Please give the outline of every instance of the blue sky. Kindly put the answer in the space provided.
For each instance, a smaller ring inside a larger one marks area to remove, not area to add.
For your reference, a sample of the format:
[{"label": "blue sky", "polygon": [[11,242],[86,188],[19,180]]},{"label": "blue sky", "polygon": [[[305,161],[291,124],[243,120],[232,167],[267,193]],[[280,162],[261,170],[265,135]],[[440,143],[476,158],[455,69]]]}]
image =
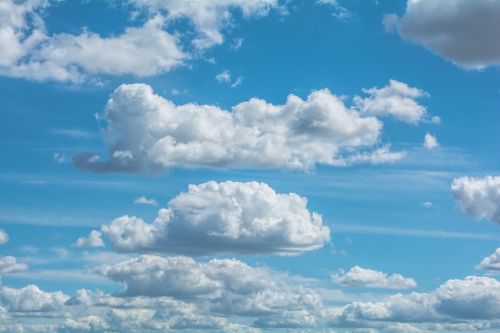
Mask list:
[{"label": "blue sky", "polygon": [[[168,1],[0,1],[0,88],[2,102],[0,184],[0,332],[77,332],[224,331],[423,332],[494,331],[500,326],[500,283],[497,279],[500,257],[495,251],[500,241],[500,179],[498,173],[500,132],[499,39],[500,0],[479,0],[473,4],[460,0],[437,4],[430,0],[372,1],[336,0]],[[191,279],[208,283],[202,293],[190,284]],[[244,268],[249,290],[237,287]],[[188,274],[184,283],[175,273]],[[152,277],[159,271],[163,277],[157,281]]]}]

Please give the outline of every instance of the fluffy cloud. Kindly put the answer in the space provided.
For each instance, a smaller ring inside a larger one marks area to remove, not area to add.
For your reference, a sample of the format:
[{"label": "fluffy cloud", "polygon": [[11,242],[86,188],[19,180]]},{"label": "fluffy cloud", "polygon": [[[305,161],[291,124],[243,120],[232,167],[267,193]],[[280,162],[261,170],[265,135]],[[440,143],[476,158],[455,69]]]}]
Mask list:
[{"label": "fluffy cloud", "polygon": [[144,197],[146,196],[142,196],[140,197],[139,197],[134,200],[134,204],[143,205],[157,206],[158,204],[158,203],[155,199]]},{"label": "fluffy cloud", "polygon": [[339,273],[332,276],[332,281],[335,283],[350,287],[365,287],[372,288],[395,289],[404,289],[417,287],[414,279],[404,277],[400,274],[393,274],[389,275],[383,272],[373,270],[364,268],[357,266],[353,266],[348,272],[340,271]]},{"label": "fluffy cloud", "polygon": [[[495,320],[500,319],[500,282],[492,278],[486,277],[469,276],[462,280],[449,280],[431,293],[413,293],[406,295],[393,295],[380,302],[354,302],[343,307],[330,309],[325,312],[331,326],[349,327],[354,326],[366,326],[370,327],[370,323],[390,322],[413,323],[452,323],[456,321]],[[468,325],[474,322],[463,322]]]},{"label": "fluffy cloud", "polygon": [[375,87],[363,90],[367,97],[356,96],[354,99],[355,104],[362,114],[374,116],[391,116],[401,121],[413,124],[416,124],[428,118],[426,107],[418,103],[417,99],[429,95],[425,92],[417,88],[411,87],[404,83],[395,80],[391,80],[387,86],[380,88]]},{"label": "fluffy cloud", "polygon": [[4,230],[0,229],[0,245],[7,243],[9,241],[9,237],[7,233]]},{"label": "fluffy cloud", "polygon": [[48,312],[60,310],[69,297],[60,291],[54,292],[44,292],[34,285],[29,285],[19,289],[4,287],[0,288],[0,299],[7,309],[12,312]]},{"label": "fluffy cloud", "polygon": [[477,267],[478,269],[495,270],[500,270],[500,248],[497,248],[494,253],[487,257],[483,258]]},{"label": "fluffy cloud", "polygon": [[405,14],[401,17],[391,14],[385,18],[384,23],[387,29],[395,29],[403,39],[419,44],[462,67],[469,68],[482,68],[487,66],[500,64],[500,14],[500,0],[477,0],[473,1],[463,0],[436,1],[432,0],[408,0]]},{"label": "fluffy cloud", "polygon": [[194,27],[199,35],[192,42],[196,48],[203,49],[223,43],[224,37],[221,31],[226,26],[231,23],[232,15],[234,10],[239,11],[245,18],[266,16],[272,8],[279,8],[279,0],[187,0],[183,1],[169,0],[165,1],[153,0],[129,0],[129,2],[138,7],[143,8],[154,15],[159,14],[164,15],[170,20],[175,20],[181,18],[187,19]]},{"label": "fluffy cloud", "polygon": [[155,94],[150,86],[143,84],[125,84],[117,88],[111,96],[100,119],[104,124],[104,139],[109,149],[109,160],[103,162],[96,154],[84,154],[74,157],[75,166],[97,172],[159,170],[175,167],[209,167],[213,168],[232,167],[244,167],[308,169],[319,163],[333,165],[338,164],[338,158],[344,158],[362,149],[371,148],[378,143],[383,124],[373,116],[364,116],[357,111],[346,106],[342,100],[325,89],[312,92],[305,100],[291,94],[284,105],[271,105],[263,100],[254,98],[236,105],[230,112],[211,105],[184,104],[179,106]]},{"label": "fluffy cloud", "polygon": [[5,274],[21,272],[25,271],[29,268],[28,267],[27,265],[22,263],[18,263],[16,258],[11,256],[3,256],[5,257],[0,257],[0,275]]},{"label": "fluffy cloud", "polygon": [[[164,1],[132,0],[128,1],[134,11],[146,9],[147,14],[144,24],[126,28],[120,35],[104,36],[88,31],[77,34],[64,33],[50,34],[47,29],[40,13],[49,8],[50,0],[33,0],[21,1],[7,0],[0,3],[0,49],[6,50],[0,54],[0,74],[40,81],[50,80],[80,83],[100,74],[117,76],[128,75],[143,77],[165,73],[185,63],[191,56],[185,51],[180,38],[166,31],[166,28],[178,19],[186,19],[194,28],[197,36],[192,41],[198,49],[205,49],[223,42],[222,28],[231,23],[231,13],[236,10],[241,12],[246,17],[257,17],[267,15],[270,9],[278,6],[277,0],[255,0],[249,1],[233,0],[211,1]],[[190,30],[186,35],[193,34]]]},{"label": "fluffy cloud", "polygon": [[170,200],[166,208],[159,211],[158,216],[152,224],[145,223],[141,218],[125,216],[116,219],[108,226],[103,226],[102,231],[107,237],[112,247],[120,251],[141,252],[155,251],[174,253],[203,255],[222,253],[255,254],[278,254],[285,255],[296,254],[320,248],[330,239],[330,229],[322,224],[322,216],[307,209],[307,199],[293,193],[279,194],[266,184],[254,182],[245,183],[229,182],[217,183],[213,181],[199,185],[190,185],[188,191]]},{"label": "fluffy cloud", "polygon": [[104,247],[104,243],[101,237],[102,233],[98,231],[94,230],[90,232],[88,237],[81,237],[72,245],[75,247],[81,248],[82,247],[90,247],[95,248],[100,247]]},{"label": "fluffy cloud", "polygon": [[[294,285],[286,274],[270,271],[265,268],[256,268],[234,259],[213,259],[205,263],[197,262],[188,257],[162,257],[147,255],[113,265],[103,265],[96,268],[95,272],[111,279],[125,284],[125,296],[166,296],[181,300],[199,300],[196,302],[208,302],[207,306],[215,313],[244,316],[258,317],[270,324],[278,316],[283,326],[296,325],[298,320],[293,314],[298,316],[302,313],[316,311],[321,305],[321,301],[318,295],[313,290]],[[266,326],[263,320],[259,325]]]},{"label": "fluffy cloud", "polygon": [[42,81],[47,80],[81,82],[89,75],[95,74],[149,76],[165,72],[182,63],[186,56],[180,48],[175,37],[163,30],[165,22],[161,17],[152,18],[141,27],[128,27],[121,35],[103,37],[97,34],[86,31],[78,35],[63,33],[51,35],[47,33],[43,21],[38,14],[47,5],[47,1],[28,1],[19,3],[11,0],[0,3],[0,18],[8,18],[0,21],[0,44],[1,48],[11,51],[0,55],[0,73],[8,76],[25,78]]},{"label": "fluffy cloud", "polygon": [[431,150],[437,148],[439,145],[437,138],[433,135],[429,133],[426,133],[424,137],[424,141],[423,146],[427,149]]},{"label": "fluffy cloud", "polygon": [[497,223],[500,223],[500,177],[488,176],[484,178],[461,177],[454,180],[451,186],[452,193],[461,210],[466,214],[475,219],[483,219],[490,220]]}]

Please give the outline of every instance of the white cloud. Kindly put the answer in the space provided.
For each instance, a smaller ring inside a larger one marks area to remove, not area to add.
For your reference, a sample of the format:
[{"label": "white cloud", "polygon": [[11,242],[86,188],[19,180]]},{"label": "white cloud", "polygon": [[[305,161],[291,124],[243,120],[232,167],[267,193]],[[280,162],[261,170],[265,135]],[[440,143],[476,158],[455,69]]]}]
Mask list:
[{"label": "white cloud", "polygon": [[112,247],[120,251],[142,252],[157,251],[171,253],[207,255],[220,253],[293,255],[320,248],[330,239],[330,229],[323,224],[321,215],[307,210],[307,199],[293,193],[279,194],[266,184],[254,182],[245,183],[229,182],[217,183],[213,181],[199,185],[190,185],[188,192],[182,193],[170,201],[165,209],[160,209],[157,217],[152,224],[145,223],[141,218],[125,216],[115,219],[110,225],[101,227]]},{"label": "white cloud", "polygon": [[356,96],[354,99],[355,104],[362,114],[374,116],[391,116],[401,121],[413,124],[417,124],[422,121],[433,121],[428,119],[427,111],[426,107],[418,103],[417,99],[429,95],[422,90],[417,88],[411,87],[405,83],[394,80],[390,80],[387,86],[380,88],[375,87],[367,89],[363,89],[363,92],[369,96],[365,97]]},{"label": "white cloud", "polygon": [[363,287],[372,288],[395,289],[405,289],[417,287],[415,280],[405,277],[400,274],[393,274],[389,275],[386,273],[364,268],[357,266],[353,266],[347,273],[342,270],[338,273],[332,276],[332,280],[334,283],[349,287]]},{"label": "white cloud", "polygon": [[34,285],[29,285],[19,289],[4,287],[0,288],[0,299],[9,311],[14,312],[48,312],[60,310],[69,297],[60,291],[54,292],[44,292]]},{"label": "white cloud", "polygon": [[148,198],[144,196],[140,196],[142,197],[139,197],[134,200],[134,204],[145,205],[157,206],[158,204],[158,202],[156,200],[152,198]]},{"label": "white cloud", "polygon": [[[82,154],[74,157],[75,166],[97,172],[155,170],[177,167],[210,167],[214,168],[231,167],[245,167],[309,169],[319,164],[337,165],[339,156],[345,159],[362,149],[372,148],[378,143],[383,125],[376,117],[364,116],[357,111],[346,106],[342,100],[326,89],[314,91],[304,100],[294,95],[289,95],[284,105],[272,105],[263,100],[254,98],[233,107],[230,112],[211,105],[184,104],[179,106],[155,94],[150,86],[143,84],[131,84],[118,87],[108,101],[104,114],[99,116],[104,125],[104,139],[109,148],[110,160],[102,161],[96,154]],[[372,158],[355,158],[354,161],[375,162]],[[384,163],[384,158],[375,161]],[[387,151],[383,151],[382,155],[387,156]],[[395,159],[392,155],[389,162]]]},{"label": "white cloud", "polygon": [[500,270],[500,248],[497,248],[490,256],[483,258],[477,267],[478,269],[495,270]]},{"label": "white cloud", "polygon": [[423,0],[408,0],[406,10],[402,17],[397,17],[394,13],[385,17],[384,22],[387,30],[396,30],[403,39],[419,44],[462,67],[469,68],[480,68],[500,64],[500,13],[500,0],[451,0],[445,1]]},{"label": "white cloud", "polygon": [[23,272],[27,270],[29,266],[23,263],[18,263],[16,258],[11,256],[3,256],[5,257],[0,257],[0,275],[5,274],[10,274],[14,273]]},{"label": "white cloud", "polygon": [[168,20],[175,20],[181,18],[187,19],[194,27],[199,35],[192,42],[196,48],[203,49],[224,43],[224,38],[222,31],[225,27],[231,23],[234,11],[240,12],[244,18],[267,16],[272,8],[279,8],[279,0],[188,0],[180,1],[170,0],[166,1],[154,0],[129,0],[129,2],[140,8],[144,8],[154,15],[157,14],[165,15]]},{"label": "white cloud", "polygon": [[228,83],[231,82],[231,76],[229,71],[227,70],[226,70],[219,73],[215,76],[215,79],[220,82]]},{"label": "white cloud", "polygon": [[488,176],[484,178],[462,177],[455,179],[451,186],[451,190],[456,201],[461,210],[466,214],[471,217],[478,220],[483,219],[490,220],[497,223],[500,223],[500,177]]},{"label": "white cloud", "polygon": [[5,244],[9,241],[9,237],[7,233],[2,229],[0,229],[0,245]]},{"label": "white cloud", "polygon": [[99,247],[103,247],[105,246],[103,241],[101,238],[102,233],[99,231],[95,230],[91,231],[88,237],[80,237],[72,246],[80,248],[85,247],[89,247],[94,248]]},{"label": "white cloud", "polygon": [[0,46],[11,51],[0,56],[0,73],[7,76],[18,77],[41,81],[47,80],[64,81],[79,83],[87,79],[88,75],[104,74],[109,75],[120,75],[149,76],[166,72],[183,63],[187,57],[180,48],[176,37],[164,31],[164,20],[160,17],[151,18],[142,27],[128,27],[121,35],[103,37],[94,33],[85,31],[78,35],[63,33],[50,35],[46,31],[43,20],[38,14],[46,5],[46,1],[31,1],[20,3],[10,0],[6,0],[0,6],[0,18],[7,18],[0,25]]},{"label": "white cloud", "polygon": [[436,148],[440,146],[439,145],[437,138],[433,135],[429,133],[426,133],[424,137],[424,141],[423,146],[427,149],[431,150]]},{"label": "white cloud", "polygon": [[252,267],[235,259],[213,259],[205,263],[196,262],[192,258],[184,257],[162,257],[147,255],[113,265],[103,265],[95,269],[96,273],[125,284],[125,296],[151,296],[155,297],[166,296],[181,300],[196,300],[197,304],[205,304],[214,313],[243,316],[256,317],[270,320],[258,322],[264,326],[278,316],[284,321],[282,326],[292,326],[297,323],[292,313],[299,310],[298,316],[305,311],[314,312],[321,306],[320,297],[313,290],[299,286],[294,285],[289,276],[260,267]]},{"label": "white cloud", "polygon": [[487,277],[469,276],[462,280],[449,280],[431,293],[412,293],[405,295],[399,294],[391,296],[379,302],[354,302],[342,307],[329,309],[324,313],[329,320],[331,326],[340,326],[345,327],[351,325],[371,327],[368,323],[394,322],[407,323],[452,323],[458,320],[464,321],[471,320],[494,320],[500,318],[500,281]]}]

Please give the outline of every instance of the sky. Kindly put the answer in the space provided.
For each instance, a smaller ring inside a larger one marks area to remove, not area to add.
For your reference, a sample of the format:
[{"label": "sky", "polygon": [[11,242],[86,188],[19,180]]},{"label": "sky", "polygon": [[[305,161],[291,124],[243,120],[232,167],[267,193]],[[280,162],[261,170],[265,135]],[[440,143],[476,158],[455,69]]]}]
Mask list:
[{"label": "sky", "polygon": [[0,332],[102,333],[107,332],[309,332],[347,333],[497,332],[500,327],[500,184],[498,143],[500,139],[500,0],[186,0],[80,0],[0,0],[0,148]]}]

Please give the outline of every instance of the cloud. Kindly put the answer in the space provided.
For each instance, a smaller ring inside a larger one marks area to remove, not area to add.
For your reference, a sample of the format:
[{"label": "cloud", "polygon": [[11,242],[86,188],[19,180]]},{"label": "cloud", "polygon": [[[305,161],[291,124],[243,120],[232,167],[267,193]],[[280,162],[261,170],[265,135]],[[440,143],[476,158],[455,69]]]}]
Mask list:
[{"label": "cloud", "polygon": [[213,259],[205,263],[197,262],[188,257],[163,257],[144,255],[133,259],[113,265],[103,265],[95,269],[95,272],[115,281],[124,283],[125,287],[124,296],[171,297],[178,300],[189,301],[195,301],[198,305],[207,302],[206,306],[214,313],[219,313],[227,316],[234,315],[260,318],[255,324],[259,326],[266,326],[279,317],[283,327],[297,326],[297,320],[294,315],[307,314],[314,312],[321,306],[320,296],[310,289],[294,285],[286,274],[271,271],[261,267],[252,267],[235,259]]},{"label": "cloud", "polygon": [[229,83],[231,82],[231,76],[229,71],[227,70],[226,70],[219,73],[215,76],[215,78],[218,82],[222,82]]},{"label": "cloud", "polygon": [[14,273],[23,272],[27,270],[28,269],[28,265],[22,263],[18,263],[15,257],[11,256],[3,256],[5,257],[0,257],[0,275],[5,274],[10,274]]},{"label": "cloud", "polygon": [[99,247],[103,247],[105,246],[103,241],[101,238],[102,233],[99,231],[95,230],[91,231],[88,237],[80,237],[73,245],[73,246],[78,248],[87,247],[95,248]]},{"label": "cloud", "polygon": [[[108,101],[105,111],[99,117],[104,126],[104,140],[108,147],[110,159],[103,161],[97,154],[87,153],[76,156],[73,161],[77,167],[97,172],[130,172],[162,170],[175,167],[203,168],[247,168],[252,167],[273,168],[309,169],[318,164],[336,165],[339,156],[345,159],[363,149],[371,149],[378,143],[383,125],[376,117],[367,116],[347,107],[342,100],[326,89],[314,91],[304,100],[294,95],[289,95],[284,105],[274,105],[257,98],[238,104],[228,111],[212,105],[185,104],[179,106],[168,100],[155,94],[150,86],[143,84],[124,84],[117,88]],[[362,158],[361,161],[373,162],[370,158]],[[358,158],[352,160],[357,163]]]},{"label": "cloud", "polygon": [[429,96],[425,91],[417,88],[411,87],[405,83],[394,80],[390,80],[387,86],[380,88],[375,87],[363,90],[367,97],[356,96],[354,99],[355,104],[361,113],[367,115],[380,117],[387,116],[391,116],[406,123],[417,124],[422,121],[433,121],[428,119],[427,111],[426,107],[418,103],[417,99]]},{"label": "cloud", "polygon": [[386,273],[374,270],[364,268],[357,266],[353,266],[347,273],[342,270],[338,273],[332,276],[332,280],[334,283],[349,287],[362,287],[371,288],[394,289],[405,289],[417,287],[415,280],[405,277],[400,274],[393,274],[389,275]]},{"label": "cloud", "polygon": [[9,311],[14,312],[48,312],[60,310],[69,297],[60,291],[54,292],[44,292],[34,285],[29,285],[19,289],[4,287],[0,288],[0,299]]},{"label": "cloud", "polygon": [[155,199],[144,197],[146,196],[142,196],[140,197],[139,197],[134,200],[134,204],[145,205],[157,206],[158,204],[158,203]]},{"label": "cloud", "polygon": [[493,271],[500,270],[500,248],[497,248],[494,253],[487,257],[483,258],[479,264],[476,268],[480,269],[493,270]]},{"label": "cloud", "polygon": [[78,35],[66,33],[52,34],[47,34],[44,23],[39,13],[48,3],[44,1],[31,1],[20,3],[9,0],[0,5],[0,17],[6,17],[0,25],[0,47],[11,50],[0,57],[0,73],[7,76],[25,78],[37,81],[53,80],[80,83],[87,80],[87,76],[100,74],[109,75],[132,75],[140,77],[150,76],[166,72],[183,63],[187,57],[180,48],[176,37],[163,30],[165,22],[161,17],[150,18],[143,26],[126,28],[123,33],[117,36],[108,36],[104,37],[92,32],[85,31]]},{"label": "cloud", "polygon": [[267,16],[271,9],[279,9],[280,5],[278,0],[223,0],[201,1],[196,0],[176,1],[136,0],[129,0],[129,2],[139,8],[143,8],[153,15],[164,15],[168,20],[172,21],[181,18],[187,19],[193,26],[198,36],[192,40],[192,44],[199,49],[204,49],[224,43],[224,38],[222,31],[225,27],[231,24],[232,18],[235,11],[241,13],[244,18],[259,17]]},{"label": "cloud", "polygon": [[0,245],[5,244],[9,241],[9,237],[7,233],[2,229],[0,229]]},{"label": "cloud", "polygon": [[500,223],[500,177],[486,176],[488,177],[482,178],[464,177],[456,178],[451,185],[451,190],[455,200],[462,211],[467,215],[475,219],[479,220],[483,219],[492,221],[496,223]]},{"label": "cloud", "polygon": [[468,276],[464,279],[449,280],[430,293],[412,293],[405,295],[399,294],[391,296],[379,302],[354,302],[345,306],[329,309],[325,314],[329,320],[330,326],[343,327],[373,327],[370,323],[393,322],[406,323],[452,323],[457,321],[494,320],[500,318],[500,281],[487,277]]},{"label": "cloud", "polygon": [[433,135],[429,133],[426,133],[424,137],[424,141],[423,145],[426,149],[431,150],[436,148],[440,146],[439,145],[437,138]]},{"label": "cloud", "polygon": [[464,0],[437,1],[431,0],[408,0],[406,10],[402,17],[392,14],[385,17],[384,22],[387,30],[394,30],[405,40],[421,45],[444,58],[449,60],[461,67],[477,69],[500,64],[500,19],[500,0],[478,0],[474,1]]},{"label": "cloud", "polygon": [[136,217],[124,216],[116,219],[109,225],[103,226],[102,230],[114,249],[126,252],[157,252],[202,255],[226,253],[237,254],[261,254],[294,255],[320,248],[330,239],[330,229],[323,224],[321,215],[307,210],[307,199],[294,193],[279,194],[266,184],[254,182],[242,183],[229,181],[220,183],[212,181],[198,185],[190,185],[188,190],[169,201],[166,208],[160,209],[154,222],[149,224]]}]

